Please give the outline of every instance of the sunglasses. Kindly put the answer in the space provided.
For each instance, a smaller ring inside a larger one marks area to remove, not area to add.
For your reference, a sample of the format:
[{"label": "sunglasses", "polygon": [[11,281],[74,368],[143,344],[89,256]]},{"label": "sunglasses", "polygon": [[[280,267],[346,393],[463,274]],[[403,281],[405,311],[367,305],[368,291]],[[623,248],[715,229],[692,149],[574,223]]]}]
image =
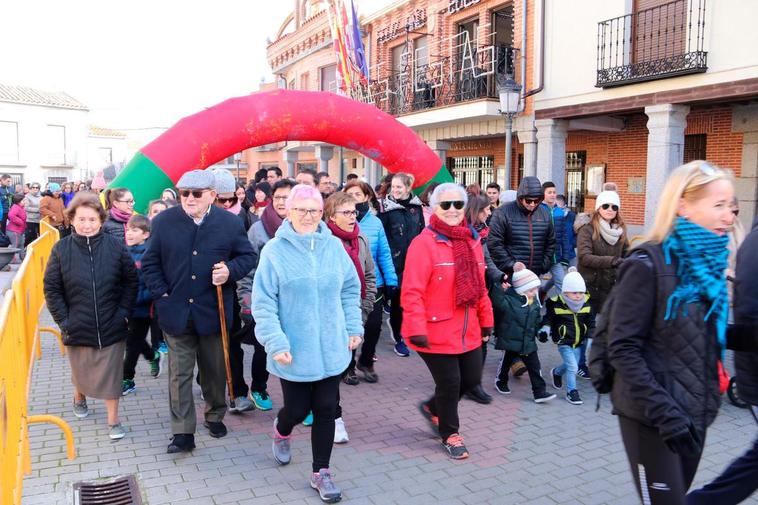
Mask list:
[{"label": "sunglasses", "polygon": [[538,204],[542,201],[542,198],[538,198],[540,197],[536,198],[524,198],[524,202],[527,204],[533,205]]},{"label": "sunglasses", "polygon": [[40,186],[38,186],[34,185],[36,186],[31,186],[31,189],[40,189]]},{"label": "sunglasses", "polygon": [[237,203],[238,199],[237,195],[229,198],[223,197],[217,197],[216,199],[218,203],[224,204],[228,202],[233,204]]},{"label": "sunglasses", "polygon": [[439,203],[440,207],[444,210],[449,210],[451,206],[458,210],[462,209],[465,205],[464,201],[458,200],[456,201],[444,201]]},{"label": "sunglasses", "polygon": [[619,208],[617,205],[614,205],[606,203],[604,204],[602,204],[601,208],[604,210],[609,210],[607,209],[612,208],[613,211],[618,212]]},{"label": "sunglasses", "polygon": [[198,199],[202,197],[205,192],[210,191],[207,189],[203,189],[205,190],[179,190],[179,195],[184,198],[188,198],[191,194],[194,198]]}]

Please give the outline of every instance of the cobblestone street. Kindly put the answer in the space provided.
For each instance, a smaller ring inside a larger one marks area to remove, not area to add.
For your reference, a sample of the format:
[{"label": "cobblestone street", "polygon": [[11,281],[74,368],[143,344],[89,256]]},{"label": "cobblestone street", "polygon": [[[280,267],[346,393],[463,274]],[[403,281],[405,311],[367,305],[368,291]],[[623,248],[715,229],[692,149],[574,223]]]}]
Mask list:
[{"label": "cobblestone street", "polygon": [[[511,396],[499,396],[492,386],[500,354],[490,351],[484,373],[484,387],[497,397],[491,405],[480,405],[464,399],[461,404],[461,430],[472,457],[459,463],[450,460],[415,408],[417,403],[432,391],[432,378],[417,355],[402,359],[394,355],[386,334],[379,343],[377,369],[381,382],[353,387],[342,385],[341,394],[350,443],[335,447],[331,460],[336,481],[343,489],[343,501],[353,504],[567,504],[638,504],[615,421],[606,398],[599,413],[594,411],[595,395],[588,380],[579,383],[585,405],[574,407],[561,398],[540,406],[532,402],[528,378],[511,381]],[[292,465],[279,468],[271,456],[270,426],[282,400],[278,379],[268,381],[275,410],[226,416],[229,436],[214,440],[198,422],[197,449],[190,455],[165,454],[170,434],[165,371],[158,379],[150,378],[146,361],[138,363],[137,390],[121,403],[122,420],[129,431],[125,439],[114,444],[108,440],[104,403],[90,400],[91,416],[78,421],[71,411],[72,390],[67,359],[59,354],[55,340],[44,336],[42,360],[37,363],[30,400],[32,414],[48,413],[63,416],[74,429],[78,457],[72,461],[65,460],[65,444],[58,428],[39,425],[30,426],[32,474],[24,480],[24,504],[71,504],[73,482],[136,473],[146,504],[155,505],[168,503],[197,504],[311,504],[322,503],[307,482],[311,459],[308,427],[295,428]],[[748,445],[757,431],[750,415],[725,401],[719,417],[711,428],[695,485],[707,482]],[[560,361],[554,345],[540,344],[543,374]],[[201,416],[199,389],[196,385],[197,415]],[[52,323],[46,313],[42,325]]]}]

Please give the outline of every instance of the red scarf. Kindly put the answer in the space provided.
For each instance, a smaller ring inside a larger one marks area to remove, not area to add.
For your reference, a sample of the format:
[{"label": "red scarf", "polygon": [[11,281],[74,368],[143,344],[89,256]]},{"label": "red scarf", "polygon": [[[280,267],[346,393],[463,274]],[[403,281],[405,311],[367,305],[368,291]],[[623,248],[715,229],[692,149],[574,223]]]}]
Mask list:
[{"label": "red scarf", "polygon": [[473,232],[464,219],[458,226],[451,226],[443,222],[437,215],[433,214],[430,220],[430,228],[446,237],[452,242],[455,267],[455,292],[456,306],[473,305],[485,294],[485,286],[480,274],[477,260],[469,244],[473,237]]},{"label": "red scarf", "polygon": [[274,238],[277,231],[282,224],[283,220],[276,212],[276,211],[272,205],[265,207],[265,208],[261,216],[261,220],[265,231],[269,238]]},{"label": "red scarf", "polygon": [[357,222],[353,232],[348,232],[341,229],[333,222],[330,219],[327,224],[332,233],[341,240],[348,254],[355,266],[361,285],[361,299],[364,299],[366,294],[366,285],[363,267],[360,260],[359,253],[360,248],[358,236],[360,232]]}]

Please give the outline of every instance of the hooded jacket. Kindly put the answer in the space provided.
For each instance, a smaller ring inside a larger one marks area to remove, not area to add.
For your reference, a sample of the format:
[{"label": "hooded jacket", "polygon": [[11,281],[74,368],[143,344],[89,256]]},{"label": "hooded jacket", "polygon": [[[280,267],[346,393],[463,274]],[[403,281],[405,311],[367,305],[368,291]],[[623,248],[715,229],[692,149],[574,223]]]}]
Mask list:
[{"label": "hooded jacket", "polygon": [[380,201],[382,210],[378,216],[382,223],[385,231],[391,252],[396,274],[400,285],[402,281],[407,252],[412,240],[421,233],[425,226],[422,203],[418,197],[414,195],[407,206],[402,205],[389,196]]},{"label": "hooded jacket", "polygon": [[544,192],[537,177],[525,177],[519,186],[517,200],[501,206],[496,210],[490,223],[490,232],[487,245],[491,257],[497,268],[510,276],[515,262],[522,262],[538,276],[548,272],[554,262],[556,242],[552,217],[546,206],[538,205],[534,211],[530,212],[521,205],[520,200],[525,197],[541,198]]},{"label": "hooded jacket", "polygon": [[368,240],[370,247],[373,261],[375,265],[377,290],[385,286],[398,286],[398,280],[393,261],[392,255],[384,228],[381,221],[370,210],[361,220],[359,225],[362,233]]},{"label": "hooded jacket", "polygon": [[489,290],[495,316],[495,323],[494,332],[496,349],[514,352],[524,355],[537,351],[536,338],[540,321],[540,305],[537,298],[527,305],[527,298],[517,293],[513,287],[504,290],[501,285],[496,284]]},{"label": "hooded jacket", "polygon": [[595,325],[595,312],[590,302],[591,296],[585,293],[583,307],[576,314],[569,308],[562,295],[557,295],[547,300],[546,305],[546,312],[541,324],[550,326],[553,340],[559,345],[567,345],[577,349],[586,339],[591,338]]},{"label": "hooded jacket", "polygon": [[[339,239],[332,235],[325,223],[320,222],[316,233],[298,234],[286,219],[273,238],[261,252],[253,283],[252,298],[252,310],[256,320],[255,337],[265,348],[267,356],[267,370],[278,377],[295,382],[311,382],[339,375],[348,367],[352,354],[348,347],[348,336],[362,336],[364,331],[361,316],[360,282],[354,265]],[[287,351],[293,356],[290,365],[280,365],[272,357]]]}]

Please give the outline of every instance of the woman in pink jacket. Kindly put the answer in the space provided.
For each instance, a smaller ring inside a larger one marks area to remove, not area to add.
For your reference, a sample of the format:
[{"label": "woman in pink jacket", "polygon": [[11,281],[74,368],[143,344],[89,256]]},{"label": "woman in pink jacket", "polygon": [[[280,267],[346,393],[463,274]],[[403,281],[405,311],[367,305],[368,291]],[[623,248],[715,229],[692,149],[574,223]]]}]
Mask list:
[{"label": "woman in pink jacket", "polygon": [[8,216],[6,231],[11,243],[11,247],[18,248],[21,250],[18,255],[18,259],[14,258],[13,262],[16,263],[24,259],[24,248],[25,234],[27,225],[26,222],[27,216],[24,207],[24,194],[14,194],[12,198],[12,204]]},{"label": "woman in pink jacket", "polygon": [[408,252],[400,302],[404,310],[402,334],[409,336],[409,346],[420,355],[429,369],[435,382],[435,394],[420,405],[421,412],[439,432],[443,444],[452,459],[463,459],[469,456],[459,431],[458,403],[463,393],[480,383],[482,371],[482,344],[490,338],[494,323],[491,303],[486,290],[484,277],[485,265],[482,246],[478,234],[465,220],[463,211],[468,197],[462,187],[452,183],[444,183],[435,189],[430,199],[430,205],[433,210],[429,226],[411,242]]}]

